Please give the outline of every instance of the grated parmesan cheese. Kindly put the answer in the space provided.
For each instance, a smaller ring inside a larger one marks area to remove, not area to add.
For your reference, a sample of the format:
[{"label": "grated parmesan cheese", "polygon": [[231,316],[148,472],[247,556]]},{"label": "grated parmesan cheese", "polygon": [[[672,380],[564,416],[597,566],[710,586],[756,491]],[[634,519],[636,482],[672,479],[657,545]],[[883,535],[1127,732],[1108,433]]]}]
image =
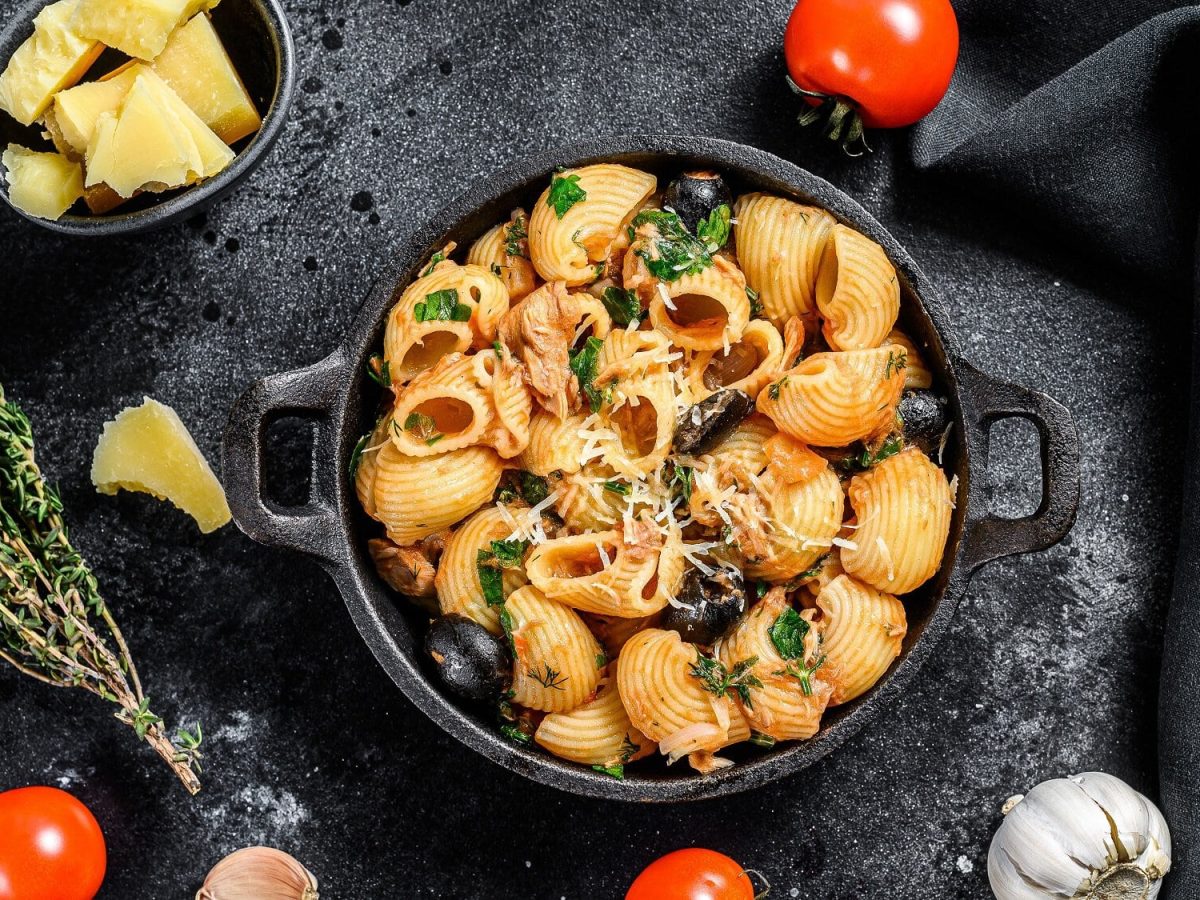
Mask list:
[{"label": "grated parmesan cheese", "polygon": [[892,583],[895,579],[894,563],[888,546],[882,536],[877,536],[876,542],[880,552],[888,568],[887,580]]},{"label": "grated parmesan cheese", "polygon": [[859,549],[859,545],[855,541],[844,539],[840,537],[834,537],[831,542],[833,546],[856,551]]}]

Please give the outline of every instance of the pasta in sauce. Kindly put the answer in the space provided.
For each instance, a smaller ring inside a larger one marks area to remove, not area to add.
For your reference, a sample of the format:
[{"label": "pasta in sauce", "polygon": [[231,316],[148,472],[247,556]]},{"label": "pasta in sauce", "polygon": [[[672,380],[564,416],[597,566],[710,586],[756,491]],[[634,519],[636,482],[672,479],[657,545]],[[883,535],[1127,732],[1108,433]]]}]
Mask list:
[{"label": "pasta in sauce", "polygon": [[[557,172],[531,207],[514,209],[455,260],[450,244],[398,293],[372,374],[387,389],[379,420],[356,450],[352,468],[360,505],[382,528],[370,551],[386,583],[424,608],[465,617],[505,642],[512,661],[510,689],[497,699],[506,736],[616,777],[654,751],[706,774],[733,764],[718,752],[740,742],[762,746],[814,737],[826,710],[868,692],[899,656],[907,628],[904,598],[938,573],[958,489],[940,465],[941,448],[907,435],[898,409],[907,392],[929,390],[935,381],[915,342],[897,326],[903,302],[897,274],[882,247],[821,209],[759,192],[700,211],[670,207],[654,174],[611,163]],[[732,610],[717,628],[716,610]]]}]

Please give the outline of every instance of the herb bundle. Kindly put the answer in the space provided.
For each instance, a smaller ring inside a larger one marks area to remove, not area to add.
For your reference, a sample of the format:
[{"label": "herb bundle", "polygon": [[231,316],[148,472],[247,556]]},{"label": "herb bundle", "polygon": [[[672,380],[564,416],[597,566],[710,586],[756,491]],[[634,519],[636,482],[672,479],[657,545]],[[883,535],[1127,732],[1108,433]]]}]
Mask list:
[{"label": "herb bundle", "polygon": [[199,791],[201,729],[179,732],[174,741],[167,737],[162,719],[151,711],[126,642],[98,588],[97,580],[70,541],[59,495],[45,480],[36,462],[30,421],[17,405],[6,401],[0,385],[0,657],[19,671],[51,686],[83,688],[117,705],[116,719],[128,725],[166,761],[191,795]]}]

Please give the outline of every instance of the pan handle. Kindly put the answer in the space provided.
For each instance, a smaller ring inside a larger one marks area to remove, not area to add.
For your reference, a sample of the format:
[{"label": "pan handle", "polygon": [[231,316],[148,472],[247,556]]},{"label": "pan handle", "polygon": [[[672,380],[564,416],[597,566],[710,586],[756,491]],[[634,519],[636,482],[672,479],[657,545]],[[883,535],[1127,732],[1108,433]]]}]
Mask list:
[{"label": "pan handle", "polygon": [[[251,385],[232,407],[223,442],[223,476],[234,521],[245,534],[261,543],[301,552],[317,558],[327,568],[339,565],[338,538],[341,530],[336,479],[340,470],[337,460],[338,437],[333,420],[340,388],[345,382],[346,361],[340,350],[310,367],[265,377]],[[263,496],[263,449],[268,427],[283,416],[295,414],[315,423],[310,496],[303,506],[282,508]]]},{"label": "pan handle", "polygon": [[[1045,549],[1062,540],[1074,523],[1080,499],[1080,446],[1076,426],[1068,409],[1046,394],[993,378],[960,359],[955,366],[959,381],[970,453],[978,478],[972,478],[962,553],[966,572],[972,574],[983,565],[1001,557]],[[1042,467],[1042,499],[1033,515],[1014,519],[999,518],[988,510],[989,489],[985,481],[991,423],[1007,418],[1024,418],[1033,424],[1039,432]]]}]

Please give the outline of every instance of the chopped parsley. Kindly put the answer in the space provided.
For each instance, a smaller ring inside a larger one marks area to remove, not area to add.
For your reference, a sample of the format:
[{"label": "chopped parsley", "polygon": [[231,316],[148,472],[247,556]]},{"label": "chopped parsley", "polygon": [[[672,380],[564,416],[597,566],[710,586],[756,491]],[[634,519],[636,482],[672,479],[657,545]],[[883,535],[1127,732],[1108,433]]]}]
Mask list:
[{"label": "chopped parsley", "polygon": [[697,659],[689,668],[689,674],[700,680],[704,689],[717,696],[736,695],[748,708],[752,708],[751,688],[762,688],[762,681],[752,674],[751,668],[758,662],[758,656],[753,656],[738,663],[731,670],[727,670],[724,664],[715,658],[706,656],[697,648]]},{"label": "chopped parsley", "polygon": [[519,714],[510,701],[512,694],[511,690],[505,697],[501,698],[498,705],[497,714],[501,734],[514,742],[527,745],[531,743],[535,728],[528,712],[522,711]]},{"label": "chopped parsley", "polygon": [[605,289],[601,298],[603,304],[614,324],[624,327],[635,321],[642,321],[648,315],[641,307],[640,301],[635,293],[613,286]]},{"label": "chopped parsley", "polygon": [[794,577],[788,584],[787,589],[792,590],[802,585],[802,583],[817,576],[831,554],[827,553],[821,557],[808,569]]},{"label": "chopped parsley", "polygon": [[527,225],[524,216],[519,216],[504,228],[505,255],[512,258],[528,258],[527,254],[522,246],[522,242],[528,238]]},{"label": "chopped parsley", "polygon": [[686,274],[697,274],[714,263],[707,245],[689,232],[676,213],[663,210],[648,209],[639,213],[633,220],[634,227],[649,223],[654,226],[656,234],[637,246],[635,252],[645,263],[651,274],[660,280],[669,282],[677,280]]},{"label": "chopped parsley", "polygon": [[810,630],[810,623],[801,617],[794,608],[788,607],[776,619],[773,625],[767,630],[773,646],[784,660],[803,658],[805,652],[804,641]]},{"label": "chopped parsley", "polygon": [[683,503],[686,504],[690,502],[694,485],[694,471],[692,467],[680,465],[672,461],[667,483],[672,489],[678,493]]},{"label": "chopped parsley", "polygon": [[500,623],[514,660],[517,659],[517,653],[514,636],[514,624],[511,615],[504,604],[501,603],[498,615]]},{"label": "chopped parsley", "polygon": [[494,341],[492,346],[493,350],[497,357],[503,359],[504,355],[504,345],[498,340]]},{"label": "chopped parsley", "polygon": [[432,274],[438,264],[446,260],[446,256],[441,250],[433,254],[426,269],[422,273],[422,277]]},{"label": "chopped parsley", "polygon": [[500,727],[501,734],[507,738],[517,743],[527,745],[532,742],[532,734],[526,732],[516,725],[506,725]]},{"label": "chopped parsley", "polygon": [[403,430],[410,433],[419,440],[423,440],[427,446],[432,446],[443,439],[445,435],[439,432],[433,418],[422,413],[414,412],[408,415],[403,424]]},{"label": "chopped parsley", "polygon": [[580,178],[579,174],[554,175],[547,198],[547,205],[554,210],[557,218],[561,220],[574,205],[585,200],[587,196],[586,191],[577,185]]},{"label": "chopped parsley", "polygon": [[774,747],[777,742],[775,738],[762,732],[752,731],[749,741],[753,745],[765,748],[769,748]]},{"label": "chopped parsley", "polygon": [[577,378],[581,389],[588,400],[592,412],[597,412],[606,404],[611,402],[611,388],[597,389],[594,384],[597,373],[599,352],[603,346],[603,341],[595,337],[589,337],[584,346],[570,356],[570,368]]},{"label": "chopped parsley", "polygon": [[562,686],[570,679],[562,675],[560,671],[553,669],[548,662],[544,664],[544,672],[539,671],[536,667],[525,671],[526,676],[538,682],[548,689],[563,691],[566,689]]},{"label": "chopped parsley", "polygon": [[622,496],[629,496],[633,487],[626,482],[612,481],[606,481],[603,485],[604,490]]},{"label": "chopped parsley", "polygon": [[731,220],[731,211],[729,205],[721,204],[706,218],[698,221],[696,227],[696,235],[699,240],[705,243],[711,254],[725,246],[730,236]]},{"label": "chopped parsley", "polygon": [[761,600],[769,590],[770,586],[766,581],[759,580],[754,582],[755,598]]},{"label": "chopped parsley", "polygon": [[608,662],[608,658],[606,653],[602,651],[596,655],[595,660],[597,670],[604,668]]},{"label": "chopped parsley", "polygon": [[527,471],[521,470],[518,474],[518,490],[521,497],[531,506],[535,506],[545,500],[549,494],[549,486],[546,478],[539,476]]},{"label": "chopped parsley", "polygon": [[390,363],[379,354],[373,354],[368,361],[367,368],[367,373],[370,378],[382,387],[387,388],[391,388],[390,370]]},{"label": "chopped parsley", "polygon": [[763,305],[761,301],[760,293],[747,285],[745,289],[746,294],[750,302],[751,317],[754,318],[761,316],[763,313]]},{"label": "chopped parsley", "polygon": [[888,356],[885,368],[885,379],[890,379],[893,373],[899,373],[907,368],[907,351],[902,351],[898,354],[890,350]]},{"label": "chopped parsley", "polygon": [[426,296],[425,300],[417,303],[414,308],[414,317],[417,322],[436,321],[434,320],[465,322],[470,320],[472,313],[472,307],[458,302],[459,298],[457,288],[448,288],[431,293]]},{"label": "chopped parsley", "polygon": [[592,769],[602,774],[608,775],[619,780],[624,780],[624,764],[604,765],[593,765]]},{"label": "chopped parsley", "polygon": [[356,444],[352,452],[349,463],[349,474],[352,479],[356,477],[357,472],[361,464],[362,456],[368,442],[372,435],[372,431],[362,436]]},{"label": "chopped parsley", "polygon": [[898,434],[893,434],[888,436],[875,451],[866,446],[859,454],[851,456],[841,461],[840,465],[847,470],[866,470],[900,452],[904,447],[904,441],[902,436]]},{"label": "chopped parsley", "polygon": [[[484,599],[488,606],[502,606],[505,600],[503,590],[503,569],[519,568],[522,564],[524,555],[529,546],[529,541],[515,540],[509,541],[493,540],[488,548],[481,548],[477,551],[476,566],[481,589]],[[507,613],[503,609],[501,615],[502,620]]]}]

